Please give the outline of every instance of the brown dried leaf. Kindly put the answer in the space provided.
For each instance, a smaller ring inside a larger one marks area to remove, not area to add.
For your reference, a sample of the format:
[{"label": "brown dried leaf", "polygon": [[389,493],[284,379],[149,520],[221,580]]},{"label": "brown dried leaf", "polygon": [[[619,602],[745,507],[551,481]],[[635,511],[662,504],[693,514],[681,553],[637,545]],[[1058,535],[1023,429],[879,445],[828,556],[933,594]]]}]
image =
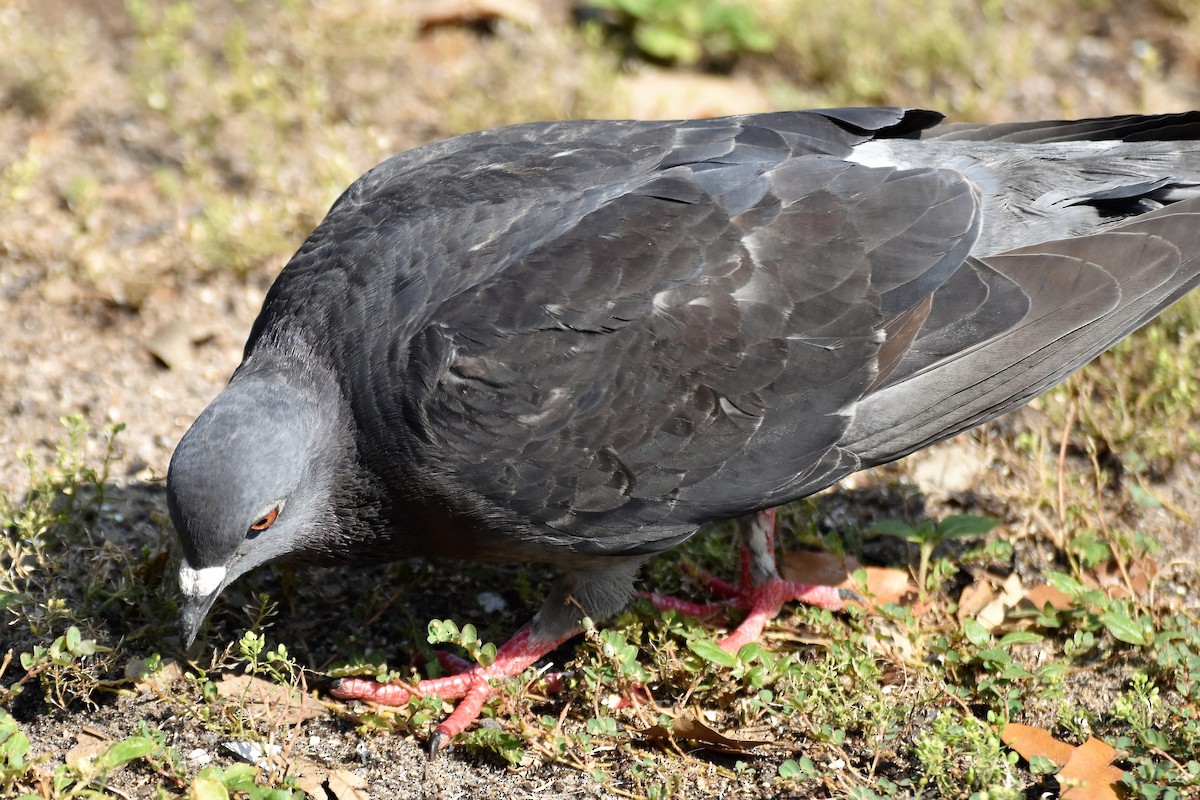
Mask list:
[{"label": "brown dried leaf", "polygon": [[[786,580],[803,584],[831,585],[855,591],[860,588],[850,575],[862,566],[852,557],[841,558],[827,552],[811,551],[794,551],[783,555],[779,562],[780,575]],[[907,596],[917,594],[917,588],[911,581],[907,571],[897,569],[877,567],[866,567],[867,592],[873,599],[865,606],[869,608],[892,602],[898,603]]]},{"label": "brown dried leaf", "polygon": [[1035,756],[1045,757],[1060,767],[1066,764],[1075,748],[1070,744],[1056,740],[1046,729],[1015,723],[1007,723],[1000,733],[1001,740],[1028,761]]},{"label": "brown dried leaf", "polygon": [[296,785],[314,800],[370,800],[366,780],[345,769],[330,769],[309,759],[299,758],[293,761],[292,770],[296,777]]},{"label": "brown dried leaf", "polygon": [[85,762],[93,759],[108,748],[111,744],[111,740],[99,735],[86,731],[81,731],[75,734],[77,744],[68,751],[65,756],[65,763],[75,768]]},{"label": "brown dried leaf", "polygon": [[1024,596],[1023,586],[1018,575],[1014,573],[1008,576],[1002,583],[998,583],[998,579],[984,573],[979,578],[976,584],[966,587],[960,596],[958,618],[960,622],[968,618],[973,618],[987,630],[993,630],[1005,621],[1008,610],[1018,604]]},{"label": "brown dried leaf", "polygon": [[1065,610],[1072,607],[1072,599],[1070,595],[1047,584],[1034,587],[1026,593],[1024,600],[1040,611],[1048,604],[1055,610]]},{"label": "brown dried leaf", "polygon": [[704,745],[706,749],[731,754],[739,754],[751,748],[768,743],[766,741],[733,739],[718,732],[698,719],[692,713],[685,713],[673,719],[670,729],[661,725],[655,725],[637,732],[654,741],[675,740],[688,740]]},{"label": "brown dried leaf", "polygon": [[[873,567],[869,566],[864,568],[867,580],[867,591],[873,599],[871,605],[879,606],[890,602],[899,604],[904,599],[910,596],[914,597],[918,594],[918,590],[907,571],[893,568]],[[843,584],[843,588],[856,589],[853,579],[849,579]]]},{"label": "brown dried leaf", "polygon": [[1119,795],[1113,786],[1122,779],[1124,773],[1120,768],[1110,765],[1117,752],[1103,741],[1090,736],[1084,744],[1075,749],[1068,761],[1056,776],[1064,791],[1062,795],[1063,800],[1118,800]]},{"label": "brown dried leaf", "polygon": [[841,558],[828,552],[799,550],[785,553],[779,561],[779,572],[784,579],[795,583],[840,586],[848,580],[851,573],[861,565],[852,557]]},{"label": "brown dried leaf", "polygon": [[369,800],[370,795],[367,789],[367,781],[359,776],[345,769],[338,769],[330,773],[328,781],[329,790],[337,800]]},{"label": "brown dried leaf", "polygon": [[1062,797],[1066,800],[1118,800],[1119,796],[1112,786],[1123,777],[1123,771],[1110,763],[1116,753],[1112,747],[1093,737],[1079,747],[1054,739],[1048,731],[1039,727],[1008,723],[1000,733],[1001,739],[1027,761],[1036,756],[1042,756],[1061,768],[1056,777],[1064,790]]},{"label": "brown dried leaf", "polygon": [[[1099,584],[1110,598],[1119,599],[1132,595],[1143,595],[1148,591],[1151,583],[1158,573],[1158,567],[1154,560],[1147,557],[1127,564],[1124,575],[1114,561],[1107,562],[1096,569],[1096,576]],[[1128,583],[1124,580],[1127,573]]]},{"label": "brown dried leaf", "polygon": [[974,618],[986,607],[996,599],[997,595],[995,590],[989,582],[984,580],[966,586],[961,592],[958,603],[957,619],[960,623],[969,618]]},{"label": "brown dried leaf", "polygon": [[326,782],[328,778],[328,772],[327,768],[309,759],[303,758],[296,758],[290,768],[296,779],[296,786],[305,792],[311,800],[332,800],[326,790]]},{"label": "brown dried leaf", "polygon": [[232,699],[242,699],[248,712],[253,716],[284,724],[294,725],[327,713],[325,707],[308,695],[252,675],[226,674],[216,683],[220,696]]}]

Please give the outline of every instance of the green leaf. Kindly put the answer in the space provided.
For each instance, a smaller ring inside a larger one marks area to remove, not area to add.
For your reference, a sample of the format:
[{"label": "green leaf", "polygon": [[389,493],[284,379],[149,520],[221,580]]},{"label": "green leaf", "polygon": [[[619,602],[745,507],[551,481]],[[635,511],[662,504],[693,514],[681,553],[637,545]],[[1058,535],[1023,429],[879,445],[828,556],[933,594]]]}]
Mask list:
[{"label": "green leaf", "polygon": [[816,778],[815,768],[811,760],[807,756],[801,758],[799,762],[790,758],[779,765],[778,771],[781,778],[792,780],[802,780]]},{"label": "green leaf", "polygon": [[1085,586],[1081,583],[1071,576],[1065,573],[1054,571],[1047,571],[1044,576],[1050,586],[1071,596],[1077,598],[1086,591]]},{"label": "green leaf", "polygon": [[67,651],[74,654],[82,641],[82,637],[79,629],[75,626],[69,626],[65,634],[65,647]]},{"label": "green leaf", "polygon": [[1011,654],[1006,650],[996,647],[979,650],[978,656],[982,661],[997,665],[1009,665],[1012,659]]},{"label": "green leaf", "polygon": [[1033,755],[1029,760],[1030,771],[1036,775],[1050,775],[1058,772],[1059,766],[1045,756],[1037,755]]},{"label": "green leaf", "polygon": [[155,751],[157,746],[154,740],[149,737],[130,737],[123,740],[116,742],[99,755],[94,762],[97,769],[104,773],[110,772],[132,761],[146,757]]},{"label": "green leaf", "polygon": [[1090,569],[1107,562],[1111,556],[1111,550],[1106,540],[1097,532],[1093,530],[1086,530],[1072,538],[1068,543],[1068,548],[1077,555],[1084,566]]},{"label": "green leaf", "polygon": [[4,756],[3,764],[15,769],[23,769],[25,757],[29,750],[29,741],[16,722],[6,711],[0,708],[0,751]]},{"label": "green leaf", "polygon": [[1098,616],[1100,621],[1113,636],[1119,640],[1127,643],[1142,646],[1148,645],[1152,640],[1152,630],[1140,618],[1136,619],[1132,618],[1123,607],[1114,604]]},{"label": "green leaf", "polygon": [[750,664],[759,659],[765,651],[761,644],[757,642],[749,642],[740,648],[736,655],[737,661],[743,664]]},{"label": "green leaf", "polygon": [[1139,507],[1152,509],[1162,507],[1162,502],[1155,496],[1135,483],[1129,486],[1130,497]]},{"label": "green leaf", "polygon": [[0,611],[11,605],[14,605],[27,599],[27,595],[21,593],[9,592],[4,592],[0,591]]},{"label": "green leaf", "polygon": [[692,639],[688,641],[688,648],[694,653],[712,663],[728,668],[736,667],[737,661],[737,656],[722,649],[713,641],[706,639]]},{"label": "green leaf", "polygon": [[869,534],[890,536],[903,539],[907,541],[917,541],[915,538],[915,532],[911,526],[897,520],[881,520],[870,526],[867,530]]},{"label": "green leaf", "polygon": [[189,800],[229,800],[229,793],[225,786],[218,780],[208,777],[198,777],[193,780],[188,793]]},{"label": "green leaf", "polygon": [[964,622],[963,631],[969,642],[977,647],[981,647],[988,643],[990,639],[990,632],[975,619],[968,618]]},{"label": "green leaf", "polygon": [[666,26],[646,23],[637,26],[633,32],[633,39],[638,48],[652,57],[668,61],[674,61],[684,64],[695,64],[701,57],[701,47],[697,42],[690,40],[673,28]]},{"label": "green leaf", "polygon": [[1059,680],[1068,673],[1070,669],[1067,664],[1059,662],[1050,662],[1036,669],[1034,673],[1039,680],[1044,683],[1051,683]]},{"label": "green leaf", "polygon": [[990,517],[975,515],[952,515],[941,521],[937,526],[938,540],[977,536],[986,534],[998,525],[999,521]]},{"label": "green leaf", "polygon": [[1013,631],[1004,635],[998,642],[998,647],[1005,648],[1019,644],[1030,644],[1039,642],[1044,640],[1044,637],[1036,633],[1029,631]]},{"label": "green leaf", "polygon": [[224,769],[216,768],[207,768],[201,771],[200,775],[208,775],[217,779],[230,790],[248,792],[257,786],[256,777],[259,769],[252,765],[244,763],[235,763]]}]

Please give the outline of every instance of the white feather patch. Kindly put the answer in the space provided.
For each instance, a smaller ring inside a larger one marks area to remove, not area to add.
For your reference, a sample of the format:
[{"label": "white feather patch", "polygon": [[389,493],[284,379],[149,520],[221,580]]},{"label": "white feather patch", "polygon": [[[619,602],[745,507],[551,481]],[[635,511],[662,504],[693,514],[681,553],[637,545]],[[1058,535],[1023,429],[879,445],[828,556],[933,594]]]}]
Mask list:
[{"label": "white feather patch", "polygon": [[853,147],[851,155],[845,156],[845,160],[869,167],[882,167],[905,168],[906,166],[896,155],[888,143],[880,141],[870,141]]},{"label": "white feather patch", "polygon": [[181,591],[186,598],[201,598],[208,597],[220,587],[227,573],[227,569],[223,566],[209,567],[196,570],[185,563],[180,566],[179,577],[179,583]]}]

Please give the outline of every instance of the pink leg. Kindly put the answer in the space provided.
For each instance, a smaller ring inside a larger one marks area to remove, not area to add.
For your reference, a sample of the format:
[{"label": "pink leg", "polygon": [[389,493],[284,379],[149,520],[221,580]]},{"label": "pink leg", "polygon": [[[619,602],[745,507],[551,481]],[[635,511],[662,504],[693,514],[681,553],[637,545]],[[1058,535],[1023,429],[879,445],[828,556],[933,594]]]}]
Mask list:
[{"label": "pink leg", "polygon": [[845,605],[842,591],[833,586],[799,584],[783,580],[777,573],[774,554],[775,508],[757,514],[743,530],[741,554],[741,585],[737,602],[741,607],[749,609],[749,613],[736,630],[719,643],[720,647],[728,652],[736,652],[747,643],[759,640],[766,624],[778,615],[784,603],[795,601],[831,610],[839,610]]},{"label": "pink leg", "polygon": [[433,695],[446,699],[462,699],[452,714],[438,726],[431,742],[431,755],[445,747],[453,737],[466,729],[478,718],[487,699],[496,692],[489,681],[516,676],[552,650],[578,633],[573,631],[556,640],[541,639],[534,636],[528,624],[498,650],[495,661],[489,666],[476,665],[463,672],[445,677],[421,681],[416,684],[383,684],[359,678],[345,678],[334,682],[331,693],[341,699],[360,699],[384,705],[397,706],[405,704],[412,698]]},{"label": "pink leg", "polygon": [[648,600],[661,610],[666,611],[673,610],[686,615],[702,619],[713,616],[723,611],[727,604],[721,603],[700,604],[679,598],[651,593],[642,592],[638,595]]},{"label": "pink leg", "polygon": [[659,595],[645,595],[660,609],[677,611],[699,618],[706,618],[731,605],[746,609],[750,612],[733,632],[719,643],[727,652],[736,652],[745,644],[759,639],[766,624],[778,615],[784,603],[794,601],[831,610],[843,609],[846,593],[834,586],[798,584],[782,580],[776,571],[774,553],[775,509],[769,509],[760,513],[746,523],[740,547],[740,580],[737,586],[711,576],[698,576],[723,602],[702,604]]},{"label": "pink leg", "polygon": [[750,611],[735,631],[720,642],[719,646],[728,652],[735,653],[744,645],[752,641],[758,641],[766,624],[777,616],[785,602],[794,601],[830,610],[839,610],[844,607],[843,591],[833,586],[797,584],[775,577],[760,585],[748,588],[740,599],[739,604],[749,603]]},{"label": "pink leg", "polygon": [[443,671],[448,675],[456,675],[470,670],[474,665],[470,662],[454,654],[444,651],[435,651],[435,655]]}]

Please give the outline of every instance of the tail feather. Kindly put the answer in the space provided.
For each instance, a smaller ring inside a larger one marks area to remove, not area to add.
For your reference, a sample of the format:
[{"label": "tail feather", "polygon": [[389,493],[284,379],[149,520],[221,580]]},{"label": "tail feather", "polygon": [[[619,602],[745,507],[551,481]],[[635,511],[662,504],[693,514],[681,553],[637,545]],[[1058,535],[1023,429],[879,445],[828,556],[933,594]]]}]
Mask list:
[{"label": "tail feather", "polygon": [[[1192,198],[1125,222],[1102,233],[1034,244],[971,263],[980,273],[995,273],[1018,287],[1028,299],[1027,310],[1017,323],[979,342],[943,342],[943,354],[925,352],[925,363],[901,364],[885,385],[859,402],[854,421],[842,444],[866,465],[888,462],[1006,413],[1052,387],[1126,335],[1148,322],[1200,282],[1200,198]],[[1011,299],[1003,300],[996,300],[1011,309]],[[919,335],[913,351],[921,351]]]},{"label": "tail feather", "polygon": [[948,141],[983,141],[1028,144],[1079,141],[1112,141],[1135,142],[1200,140],[1200,110],[1173,114],[1147,115],[1133,115],[1075,120],[1058,120],[993,124],[957,123],[939,125],[923,131],[920,138]]}]

